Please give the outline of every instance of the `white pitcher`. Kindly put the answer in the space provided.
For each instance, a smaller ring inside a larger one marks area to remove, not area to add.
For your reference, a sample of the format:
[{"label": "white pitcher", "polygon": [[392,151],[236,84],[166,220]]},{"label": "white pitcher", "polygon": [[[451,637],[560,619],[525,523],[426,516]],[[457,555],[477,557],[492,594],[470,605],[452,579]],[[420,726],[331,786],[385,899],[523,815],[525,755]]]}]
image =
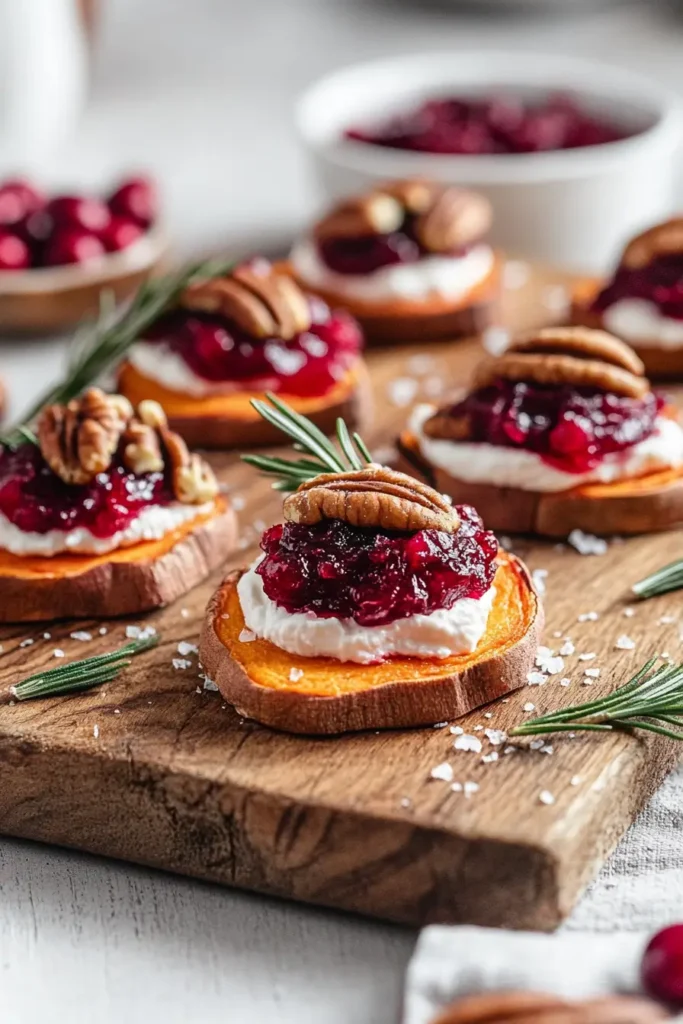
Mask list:
[{"label": "white pitcher", "polygon": [[87,43],[77,0],[0,0],[0,173],[13,173],[35,168],[68,137],[75,127],[85,99],[87,86]]}]

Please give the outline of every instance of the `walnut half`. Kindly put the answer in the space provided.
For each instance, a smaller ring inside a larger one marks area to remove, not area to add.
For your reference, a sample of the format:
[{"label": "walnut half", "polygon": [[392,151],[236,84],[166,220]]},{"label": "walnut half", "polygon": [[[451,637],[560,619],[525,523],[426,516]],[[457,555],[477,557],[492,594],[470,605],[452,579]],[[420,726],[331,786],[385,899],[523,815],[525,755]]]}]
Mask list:
[{"label": "walnut half", "polygon": [[454,533],[458,530],[460,522],[455,510],[440,493],[409,476],[372,463],[364,469],[335,474],[321,474],[301,484],[297,491],[287,497],[283,506],[285,519],[310,526],[326,519],[341,519],[354,526],[364,526],[400,531],[417,531],[423,529],[433,529]]},{"label": "walnut half", "polygon": [[108,469],[123,433],[133,414],[133,409],[128,400],[118,395],[109,395],[94,387],[87,390],[82,396],[63,405],[56,404],[48,406],[42,411],[37,424],[38,443],[42,454],[51,469],[67,484],[81,485],[89,483],[100,473]]}]

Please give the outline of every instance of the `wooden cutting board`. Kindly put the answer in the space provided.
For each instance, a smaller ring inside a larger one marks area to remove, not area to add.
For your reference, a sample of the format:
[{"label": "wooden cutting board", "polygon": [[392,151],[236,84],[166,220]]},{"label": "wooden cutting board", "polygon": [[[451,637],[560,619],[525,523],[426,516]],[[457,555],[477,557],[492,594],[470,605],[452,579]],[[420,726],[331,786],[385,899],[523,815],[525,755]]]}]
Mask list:
[{"label": "wooden cutting board", "polygon": [[[70,846],[231,885],[412,924],[441,921],[547,929],[557,926],[678,755],[673,742],[617,736],[560,738],[544,751],[521,751],[482,764],[482,757],[496,751],[481,729],[505,729],[526,716],[522,706],[531,701],[541,711],[584,700],[621,683],[654,651],[681,658],[677,594],[635,606],[635,616],[625,617],[629,584],[680,552],[680,533],[613,542],[603,556],[583,556],[561,544],[518,541],[514,548],[537,570],[546,570],[547,645],[557,649],[569,635],[578,651],[544,687],[529,687],[459,723],[482,740],[482,754],[454,750],[450,727],[312,739],[282,735],[240,719],[217,693],[203,689],[194,654],[189,668],[174,667],[180,641],[196,642],[205,605],[221,574],[168,608],[144,619],[162,634],[160,648],[138,658],[120,680],[88,695],[0,707],[0,832]],[[405,403],[462,383],[481,350],[468,344],[372,353],[370,360],[377,397],[377,425],[366,435],[380,455],[406,417]],[[122,642],[128,622],[110,621],[101,637],[101,623],[83,622],[1,631],[0,683],[7,684],[55,661],[55,648],[76,659]],[[279,516],[279,500],[255,473],[232,456],[217,456],[214,462],[240,510],[242,549],[230,566],[251,561],[261,529]],[[507,321],[518,325],[550,319],[562,298],[562,279],[538,274],[530,284],[506,293]],[[458,793],[447,782],[430,779],[430,771],[445,760],[453,766],[455,782],[475,784]],[[625,632],[637,642],[635,651],[615,650],[615,640]],[[602,675],[587,688],[584,670],[599,666]],[[515,264],[509,275],[520,286],[523,268]],[[93,640],[71,639],[74,630],[87,630]],[[592,661],[579,661],[578,653],[596,653]],[[555,803],[540,801],[545,790]],[[593,612],[598,620],[578,621]]]}]

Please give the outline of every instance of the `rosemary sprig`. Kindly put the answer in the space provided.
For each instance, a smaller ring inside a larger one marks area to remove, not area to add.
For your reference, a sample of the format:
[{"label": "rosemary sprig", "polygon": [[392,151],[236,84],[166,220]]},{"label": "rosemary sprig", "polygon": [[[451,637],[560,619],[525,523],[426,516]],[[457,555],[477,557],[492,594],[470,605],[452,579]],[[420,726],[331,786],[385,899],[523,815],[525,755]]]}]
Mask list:
[{"label": "rosemary sprig", "polygon": [[633,585],[632,590],[637,597],[644,600],[667,593],[671,591],[683,588],[683,560],[677,560],[661,568]]},{"label": "rosemary sprig", "polygon": [[523,736],[568,731],[631,731],[643,730],[683,741],[683,665],[661,665],[655,669],[657,658],[653,657],[624,685],[605,697],[544,715],[527,721],[510,731],[509,736]]},{"label": "rosemary sprig", "polygon": [[26,414],[22,423],[0,434],[0,443],[14,447],[27,441],[37,443],[30,426],[45,406],[52,403],[64,403],[75,397],[113,367],[118,364],[132,344],[173,302],[182,290],[199,281],[225,273],[232,264],[223,260],[212,259],[191,265],[174,273],[148,280],[138,290],[126,309],[116,318],[110,293],[102,293],[98,320],[92,328],[75,336],[65,378],[43,393]]},{"label": "rosemary sprig", "polygon": [[273,488],[280,491],[294,491],[303,482],[322,473],[335,473],[361,469],[374,460],[358,433],[351,434],[343,419],[337,418],[336,431],[339,449],[308,419],[295,411],[270,392],[266,396],[270,404],[257,399],[252,400],[251,404],[264,419],[294,441],[293,448],[307,457],[295,460],[261,455],[243,455],[242,459],[265,474],[275,477]]},{"label": "rosemary sprig", "polygon": [[157,634],[127,643],[113,652],[93,656],[51,669],[33,674],[9,688],[10,698],[21,701],[35,698],[60,696],[86,690],[96,685],[113,681],[131,662],[131,658],[156,646],[160,640]]}]

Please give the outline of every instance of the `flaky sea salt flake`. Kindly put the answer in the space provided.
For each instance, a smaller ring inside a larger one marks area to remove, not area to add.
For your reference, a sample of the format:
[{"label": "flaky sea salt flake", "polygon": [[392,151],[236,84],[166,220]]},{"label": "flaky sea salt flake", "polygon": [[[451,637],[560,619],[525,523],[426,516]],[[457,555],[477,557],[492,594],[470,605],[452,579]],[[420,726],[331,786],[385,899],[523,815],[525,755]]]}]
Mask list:
[{"label": "flaky sea salt flake", "polygon": [[621,650],[635,650],[636,644],[634,640],[626,634],[622,634],[617,639],[615,643],[615,648]]},{"label": "flaky sea salt flake", "polygon": [[453,745],[456,750],[478,753],[480,753],[482,749],[482,744],[480,739],[472,735],[464,734],[458,736]]},{"label": "flaky sea salt flake", "polygon": [[578,529],[573,529],[569,535],[568,540],[572,547],[582,555],[604,555],[608,549],[608,545],[606,540]]},{"label": "flaky sea salt flake", "polygon": [[452,782],[454,773],[452,766],[447,762],[442,762],[431,769],[429,778],[446,782]]}]

